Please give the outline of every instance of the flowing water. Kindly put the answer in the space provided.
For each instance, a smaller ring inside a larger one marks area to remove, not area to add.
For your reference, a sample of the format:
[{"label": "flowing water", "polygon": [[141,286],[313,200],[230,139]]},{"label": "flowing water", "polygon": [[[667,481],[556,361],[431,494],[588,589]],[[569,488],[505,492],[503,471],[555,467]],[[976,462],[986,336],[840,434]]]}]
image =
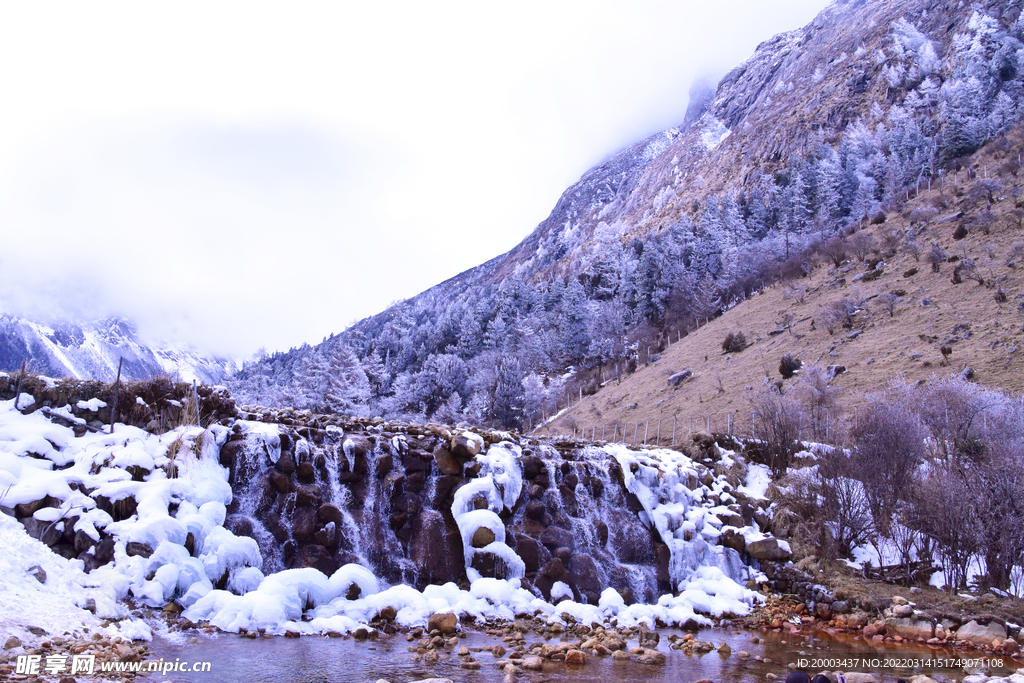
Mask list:
[{"label": "flowing water", "polygon": [[[154,679],[179,683],[247,683],[251,682],[298,683],[373,682],[383,678],[393,683],[405,683],[435,676],[461,683],[502,682],[505,674],[492,666],[497,659],[487,651],[472,654],[483,667],[475,672],[460,668],[461,659],[453,653],[445,654],[436,665],[416,663],[402,634],[375,641],[306,637],[298,639],[275,638],[251,640],[229,634],[201,637],[198,644],[184,644],[160,637],[153,642],[154,657],[162,657],[167,661],[211,661],[210,672],[189,674],[171,673]],[[715,652],[691,656],[668,648],[667,636],[672,631],[663,631],[660,649],[669,657],[665,666],[649,666],[630,661],[615,661],[609,657],[590,656],[583,668],[569,669],[560,661],[546,662],[544,671],[520,674],[516,680],[541,682],[691,683],[704,678],[719,683],[763,683],[770,672],[784,680],[790,663],[802,658],[928,659],[957,656],[952,651],[915,644],[871,643],[853,634],[798,634],[740,631],[714,627],[696,634],[700,640],[729,644],[732,652],[728,657]],[[958,681],[976,669],[944,667],[939,669],[879,666],[856,669],[873,673],[884,683],[923,672],[939,681]],[[474,648],[502,644],[501,639],[472,631],[459,644]],[[1013,659],[1001,657],[1009,666],[988,667],[988,676],[1006,676],[1012,673]],[[532,634],[527,634],[527,644],[542,639]],[[975,653],[960,653],[966,657],[993,657]],[[751,654],[745,661],[737,655],[741,650]],[[823,668],[805,668],[813,675]]]}]

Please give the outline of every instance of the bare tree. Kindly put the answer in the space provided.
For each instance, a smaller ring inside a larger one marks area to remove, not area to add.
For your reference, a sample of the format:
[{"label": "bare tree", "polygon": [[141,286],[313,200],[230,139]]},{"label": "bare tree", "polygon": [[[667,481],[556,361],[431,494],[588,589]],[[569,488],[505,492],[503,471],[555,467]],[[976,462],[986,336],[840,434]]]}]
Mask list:
[{"label": "bare tree", "polygon": [[925,446],[927,431],[917,415],[896,396],[877,397],[861,412],[858,422],[852,433],[856,446],[854,458],[862,477],[876,527],[883,532],[887,531],[898,502],[908,495],[916,468],[926,455]]},{"label": "bare tree", "polygon": [[840,236],[836,236],[822,245],[820,250],[833,264],[837,269],[848,258],[849,250],[849,246],[846,240]]},{"label": "bare tree", "polygon": [[871,235],[865,232],[859,232],[852,236],[849,241],[850,249],[858,260],[863,261],[875,249],[877,244],[875,238]]},{"label": "bare tree", "polygon": [[897,303],[901,300],[899,296],[890,292],[885,292],[879,295],[879,299],[882,306],[885,310],[889,312],[891,318],[894,316],[894,311]]}]

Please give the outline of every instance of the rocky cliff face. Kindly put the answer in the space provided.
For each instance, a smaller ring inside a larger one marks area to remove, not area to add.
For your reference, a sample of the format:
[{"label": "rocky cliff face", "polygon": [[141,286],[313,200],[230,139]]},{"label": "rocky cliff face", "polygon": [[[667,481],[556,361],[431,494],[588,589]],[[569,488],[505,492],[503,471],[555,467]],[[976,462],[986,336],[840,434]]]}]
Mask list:
[{"label": "rocky cliff face", "polygon": [[0,320],[0,371],[18,371],[24,359],[30,371],[54,378],[64,377],[112,381],[116,375],[119,361],[123,357],[122,378],[126,380],[142,380],[164,375],[176,376],[182,381],[196,380],[202,383],[216,384],[237,368],[234,361],[206,356],[186,346],[150,346],[142,342],[130,321],[115,318],[83,323],[65,321],[45,323],[11,315],[1,315]]},{"label": "rocky cliff face", "polygon": [[427,584],[462,583],[483,577],[518,578],[546,600],[557,602],[560,593],[594,605],[605,588],[614,587],[629,601],[649,602],[689,578],[699,567],[714,567],[742,585],[748,572],[743,561],[788,558],[788,552],[760,530],[768,526],[767,500],[746,487],[747,468],[708,440],[696,462],[679,453],[648,457],[624,448],[600,448],[579,443],[526,440],[504,432],[455,430],[439,425],[421,426],[285,412],[245,413],[221,453],[221,463],[228,467],[237,498],[228,509],[227,528],[260,541],[265,571],[312,565],[328,575],[349,562],[371,567],[377,576],[422,588]]}]

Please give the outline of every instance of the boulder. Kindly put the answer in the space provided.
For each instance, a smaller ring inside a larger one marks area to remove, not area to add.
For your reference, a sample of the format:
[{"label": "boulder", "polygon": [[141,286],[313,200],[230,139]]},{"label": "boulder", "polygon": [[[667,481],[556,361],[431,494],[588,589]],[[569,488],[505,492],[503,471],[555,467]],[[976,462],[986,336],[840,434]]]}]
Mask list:
[{"label": "boulder", "polygon": [[294,539],[300,542],[304,542],[310,539],[316,530],[317,513],[315,509],[308,507],[302,507],[296,509],[293,516],[292,525],[292,535]]},{"label": "boulder", "polygon": [[140,556],[144,558],[150,558],[154,551],[148,544],[133,541],[126,544],[126,554],[129,556]]},{"label": "boulder", "polygon": [[463,470],[463,466],[444,445],[439,445],[433,452],[433,457],[435,466],[442,475],[461,475]]},{"label": "boulder", "polygon": [[305,567],[312,567],[329,576],[339,569],[340,565],[328,550],[321,545],[311,544],[302,547],[298,553],[298,565]]},{"label": "boulder", "polygon": [[540,536],[540,541],[543,545],[552,550],[561,547],[565,547],[570,549],[574,548],[575,542],[574,534],[568,530],[552,526],[544,530]]},{"label": "boulder", "polygon": [[779,561],[788,560],[791,556],[791,551],[786,547],[781,546],[777,539],[770,537],[756,541],[747,544],[746,548],[748,553],[754,558],[758,560]]},{"label": "boulder", "polygon": [[336,506],[330,503],[327,503],[320,506],[317,511],[317,518],[320,523],[325,524],[332,522],[338,527],[342,525],[344,517],[343,512]]},{"label": "boulder", "polygon": [[872,674],[860,672],[846,672],[845,676],[847,683],[878,683],[878,678]]},{"label": "boulder", "polygon": [[529,671],[542,671],[544,663],[542,658],[536,655],[530,655],[522,659],[522,668]]},{"label": "boulder", "polygon": [[886,634],[893,636],[899,636],[904,639],[913,640],[920,638],[927,640],[934,636],[934,624],[929,621],[911,616],[909,617],[895,617],[886,620]]},{"label": "boulder", "polygon": [[315,479],[315,469],[312,463],[308,462],[300,462],[297,467],[295,474],[296,478],[302,483],[307,484],[311,484]]},{"label": "boulder", "polygon": [[546,506],[540,500],[530,500],[526,505],[525,512],[527,519],[533,520],[542,523],[547,512]]},{"label": "boulder", "polygon": [[457,459],[462,462],[472,459],[482,451],[484,444],[483,438],[478,435],[467,431],[465,431],[453,436],[450,447],[451,454]]},{"label": "boulder", "polygon": [[[322,501],[322,492],[319,486],[314,484],[308,484],[297,487],[296,492],[296,507],[306,507],[319,508]],[[301,463],[305,465],[310,463]]]},{"label": "boulder", "polygon": [[568,569],[576,578],[576,584],[581,593],[589,593],[600,594],[605,587],[601,579],[601,575],[596,562],[589,554],[575,554],[571,558],[568,564]]},{"label": "boulder", "polygon": [[679,385],[689,379],[693,377],[693,372],[690,370],[685,370],[671,375],[668,379],[668,384],[674,387]]},{"label": "boulder", "polygon": [[645,649],[643,654],[639,655],[636,660],[638,663],[648,665],[662,665],[666,664],[667,658],[665,654],[657,650],[651,649]]},{"label": "boulder", "polygon": [[408,556],[418,569],[419,579],[425,583],[441,585],[448,582],[458,582],[465,578],[465,564],[462,540],[457,527],[451,529],[447,528],[442,514],[435,510],[423,509],[418,514],[412,524]]},{"label": "boulder", "polygon": [[521,461],[524,479],[532,479],[540,474],[544,467],[544,463],[542,459],[537,456],[531,455],[523,457]]},{"label": "boulder", "polygon": [[746,545],[744,536],[732,529],[726,529],[722,534],[720,542],[723,546],[734,549],[741,554],[745,551]]},{"label": "boulder", "polygon": [[586,656],[583,651],[576,649],[570,649],[565,654],[565,664],[568,666],[584,666],[586,663]]},{"label": "boulder", "polygon": [[525,569],[527,573],[536,572],[551,559],[551,553],[540,543],[531,537],[524,534],[516,533],[514,537],[516,544],[516,552],[526,565]]},{"label": "boulder", "polygon": [[343,441],[343,449],[346,454],[351,454],[353,458],[364,457],[373,448],[368,438],[359,434],[347,434]]},{"label": "boulder", "polygon": [[969,642],[975,645],[982,646],[991,646],[993,639],[1005,640],[1007,636],[1006,627],[1001,623],[995,620],[990,620],[986,623],[980,623],[984,620],[971,620],[959,628],[955,633],[957,640]]},{"label": "boulder", "polygon": [[286,493],[289,491],[291,483],[289,477],[275,469],[271,469],[268,476],[271,487],[278,493]]},{"label": "boulder", "polygon": [[473,548],[483,548],[497,540],[495,534],[490,528],[484,527],[479,527],[474,533],[471,540],[471,544]]},{"label": "boulder", "polygon": [[446,635],[454,634],[458,627],[458,619],[456,615],[452,613],[435,613],[430,616],[428,620],[427,632],[438,630],[441,634]]}]

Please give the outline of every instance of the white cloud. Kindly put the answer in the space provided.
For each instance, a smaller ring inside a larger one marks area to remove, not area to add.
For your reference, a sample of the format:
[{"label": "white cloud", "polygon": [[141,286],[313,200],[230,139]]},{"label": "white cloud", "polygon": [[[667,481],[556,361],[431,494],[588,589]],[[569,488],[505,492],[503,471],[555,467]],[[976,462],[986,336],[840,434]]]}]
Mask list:
[{"label": "white cloud", "polygon": [[649,134],[682,121],[690,81],[706,71],[725,72],[771,34],[803,25],[825,4],[820,0],[747,2],[426,3],[180,3],[169,5],[126,3],[4,6],[0,18],[9,31],[0,47],[0,86],[6,101],[0,116],[0,219],[5,235],[0,260],[0,307],[129,314],[154,336],[180,335],[218,352],[247,353],[257,347],[282,348],[319,338],[511,248],[548,214],[562,190],[603,157]]}]

